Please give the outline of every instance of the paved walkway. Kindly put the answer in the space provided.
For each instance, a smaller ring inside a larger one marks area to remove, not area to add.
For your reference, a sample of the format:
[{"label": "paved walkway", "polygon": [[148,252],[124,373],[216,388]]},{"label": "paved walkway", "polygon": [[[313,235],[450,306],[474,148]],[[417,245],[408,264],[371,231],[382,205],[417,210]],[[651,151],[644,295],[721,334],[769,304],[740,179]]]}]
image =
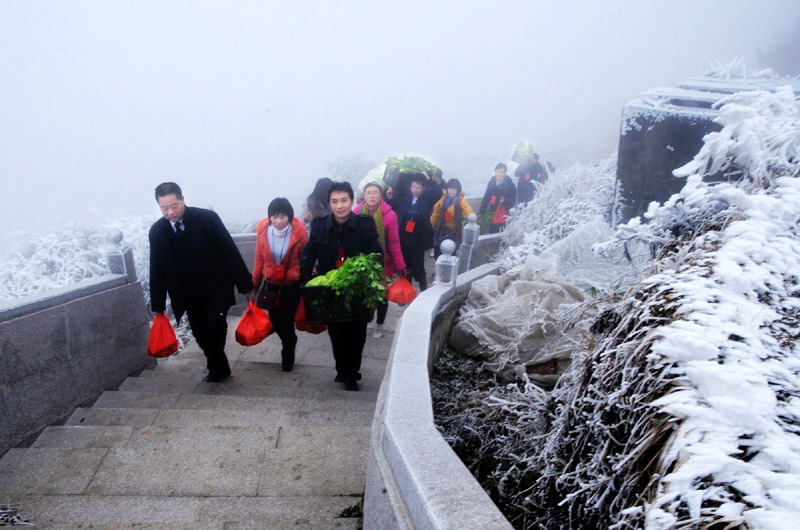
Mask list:
[{"label": "paved walkway", "polygon": [[63,426],[49,426],[29,448],[13,448],[0,459],[0,504],[17,503],[24,517],[40,528],[169,528],[214,529],[231,528],[361,528],[360,504],[365,486],[366,458],[374,407],[401,308],[391,303],[383,338],[368,337],[361,371],[360,392],[344,392],[342,383],[334,383],[335,370],[328,335],[299,334],[295,370],[284,374],[280,368],[280,340],[274,335],[255,347],[243,348],[232,339],[238,318],[231,318],[227,350],[234,375],[220,384],[201,383],[206,361],[194,343],[174,357],[160,361],[157,367],[125,380],[117,391],[105,391],[91,407],[77,409]]}]

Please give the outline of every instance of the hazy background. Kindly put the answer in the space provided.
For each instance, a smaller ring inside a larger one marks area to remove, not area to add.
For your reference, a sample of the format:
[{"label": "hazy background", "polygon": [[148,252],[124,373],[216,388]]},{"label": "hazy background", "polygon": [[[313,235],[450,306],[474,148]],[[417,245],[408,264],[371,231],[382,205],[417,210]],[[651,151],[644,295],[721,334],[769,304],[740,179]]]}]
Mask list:
[{"label": "hazy background", "polygon": [[773,67],[785,73],[800,74],[800,1],[644,1],[582,2],[530,1],[488,2],[297,2],[290,6],[269,2],[0,1],[0,255],[28,233],[40,233],[65,220],[97,221],[118,214],[157,214],[152,188],[166,179],[181,183],[189,205],[211,206],[227,220],[253,220],[264,216],[270,199],[286,195],[296,204],[309,193],[316,179],[349,165],[381,162],[389,155],[421,154],[467,185],[482,187],[498,161],[508,161],[517,141],[526,140],[558,167],[608,156],[617,145],[621,106],[648,88],[674,84],[706,70],[709,60],[744,59],[750,68]]}]

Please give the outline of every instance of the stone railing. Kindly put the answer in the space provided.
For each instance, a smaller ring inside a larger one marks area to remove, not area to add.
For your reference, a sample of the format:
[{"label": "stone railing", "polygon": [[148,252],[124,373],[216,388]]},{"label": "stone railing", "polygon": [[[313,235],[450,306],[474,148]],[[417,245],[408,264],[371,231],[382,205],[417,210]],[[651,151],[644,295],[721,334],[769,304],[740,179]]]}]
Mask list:
[{"label": "stone railing", "polygon": [[131,249],[121,248],[107,256],[112,274],[83,281],[73,286],[57,289],[41,294],[0,303],[0,417],[0,454],[31,437],[44,427],[66,416],[82,403],[98,395],[151,362],[147,354],[149,322],[144,303],[142,288],[137,280]]},{"label": "stone railing", "polygon": [[[254,262],[256,241],[257,237],[256,233],[247,233],[243,234],[232,234],[233,239],[238,248],[246,266],[252,272]],[[247,306],[247,301],[245,296],[235,291],[236,302],[234,306],[230,308],[229,315],[239,315],[243,314]]]},{"label": "stone railing", "polygon": [[453,322],[474,281],[487,275],[499,273],[499,265],[478,263],[497,252],[499,240],[496,236],[481,236],[480,243],[481,252],[473,256],[474,269],[459,275],[455,287],[435,286],[422,293],[405,311],[399,323],[386,372],[378,398],[372,429],[364,504],[364,529],[488,528],[511,528],[510,524],[435,428],[429,381],[433,366],[441,351]]}]

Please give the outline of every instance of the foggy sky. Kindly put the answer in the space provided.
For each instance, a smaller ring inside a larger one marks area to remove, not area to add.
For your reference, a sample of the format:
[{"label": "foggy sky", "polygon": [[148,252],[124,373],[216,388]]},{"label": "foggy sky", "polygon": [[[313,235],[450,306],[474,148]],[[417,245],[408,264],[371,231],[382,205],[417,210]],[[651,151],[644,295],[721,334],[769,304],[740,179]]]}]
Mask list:
[{"label": "foggy sky", "polygon": [[608,156],[617,146],[621,107],[648,88],[672,85],[706,70],[709,61],[742,57],[752,69],[772,66],[758,62],[789,41],[800,19],[800,1],[670,1],[558,2],[554,1],[462,2],[278,2],[49,1],[0,1],[0,254],[15,240],[8,232],[47,230],[58,218],[99,220],[112,215],[157,213],[152,189],[165,179],[181,183],[189,205],[212,206],[225,218],[253,220],[264,216],[269,200],[284,195],[295,201],[309,193],[315,179],[326,175],[326,164],[338,157],[359,154],[380,164],[389,155],[422,154],[464,183],[486,181],[498,161],[508,161],[517,141],[525,140],[559,167]]}]

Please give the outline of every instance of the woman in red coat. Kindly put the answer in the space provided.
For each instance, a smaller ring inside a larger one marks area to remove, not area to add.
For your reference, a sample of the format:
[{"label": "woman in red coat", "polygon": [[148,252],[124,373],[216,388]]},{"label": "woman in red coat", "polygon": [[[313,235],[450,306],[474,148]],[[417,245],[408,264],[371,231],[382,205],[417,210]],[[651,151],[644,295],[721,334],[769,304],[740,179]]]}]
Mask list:
[{"label": "woman in red coat", "polygon": [[300,299],[299,268],[300,257],[308,239],[306,230],[301,219],[294,217],[293,208],[286,198],[276,198],[269,205],[267,218],[261,220],[256,227],[257,236],[255,254],[255,261],[252,276],[253,283],[258,289],[263,279],[264,285],[259,292],[259,301],[264,300],[260,291],[267,290],[274,302],[268,304],[269,316],[275,330],[282,342],[282,369],[287,372],[293,369],[297,339],[295,331],[295,314]]},{"label": "woman in red coat", "polygon": [[[371,182],[364,187],[364,200],[355,206],[354,213],[372,216],[375,221],[379,236],[381,245],[384,251],[384,273],[389,280],[393,279],[395,272],[404,273],[406,268],[400,246],[397,216],[392,209],[383,199],[382,194],[383,190],[379,183]],[[377,313],[376,326],[374,332],[374,337],[381,337],[388,308],[388,302],[384,302],[377,305]]]}]

